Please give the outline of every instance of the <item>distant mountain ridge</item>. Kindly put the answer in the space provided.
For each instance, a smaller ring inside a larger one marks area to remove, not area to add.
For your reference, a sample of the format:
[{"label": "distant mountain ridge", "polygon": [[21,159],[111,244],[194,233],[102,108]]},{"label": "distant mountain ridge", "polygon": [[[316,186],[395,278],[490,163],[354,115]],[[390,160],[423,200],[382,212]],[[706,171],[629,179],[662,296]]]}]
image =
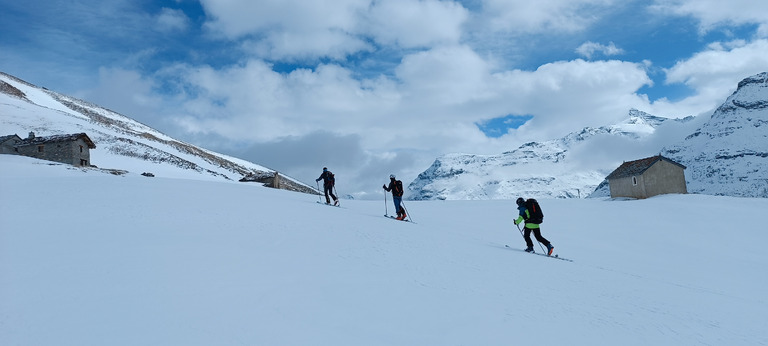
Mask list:
[{"label": "distant mountain ridge", "polygon": [[[408,186],[413,200],[456,199],[510,199],[519,196],[558,198],[601,197],[609,195],[605,178],[616,166],[595,166],[584,168],[584,164],[575,166],[567,161],[574,148],[606,135],[641,140],[669,122],[688,122],[695,118],[672,119],[655,116],[632,108],[627,119],[621,123],[597,128],[588,127],[555,140],[527,143],[514,150],[495,155],[449,154],[439,157]],[[768,197],[768,81],[765,72],[747,78],[738,84],[738,88],[701,128],[677,144],[659,149],[659,153],[687,166],[686,179],[691,193],[752,197]],[[626,160],[634,160],[642,157],[627,157]]]},{"label": "distant mountain ridge", "polygon": [[687,166],[686,174],[689,192],[702,194],[768,198],[768,71],[744,79],[740,82],[736,91],[714,112],[709,121],[696,131],[678,143],[663,149],[661,153]]},{"label": "distant mountain ridge", "polygon": [[694,118],[672,119],[654,116],[635,109],[631,109],[626,120],[621,123],[597,128],[587,127],[578,132],[571,133],[562,138],[543,142],[529,142],[514,150],[495,155],[451,154],[441,156],[409,185],[411,199],[420,200],[443,199],[507,199],[522,195],[526,196],[556,198],[574,198],[587,197],[614,167],[596,167],[589,169],[574,169],[573,165],[566,163],[572,149],[598,136],[616,136],[634,139],[640,139],[654,132],[656,128],[667,122],[688,122]]},{"label": "distant mountain ridge", "polygon": [[[15,133],[24,138],[29,131],[42,136],[84,132],[96,143],[97,148],[91,151],[91,162],[96,166],[131,172],[138,174],[148,171],[157,173],[156,176],[178,176],[190,178],[236,180],[247,177],[253,181],[266,181],[273,178],[276,172],[262,166],[214,152],[177,140],[121,114],[85,101],[39,87],[13,76],[0,72],[0,121],[3,125],[2,135],[11,135]],[[315,193],[314,189],[289,177],[281,176],[281,188],[308,193]]]}]

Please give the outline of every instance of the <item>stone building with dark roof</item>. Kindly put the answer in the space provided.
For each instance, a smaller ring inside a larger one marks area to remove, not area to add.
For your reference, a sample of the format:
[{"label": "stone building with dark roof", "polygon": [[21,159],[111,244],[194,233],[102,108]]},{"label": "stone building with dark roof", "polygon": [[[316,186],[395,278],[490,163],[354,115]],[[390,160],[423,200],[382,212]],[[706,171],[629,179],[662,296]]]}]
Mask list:
[{"label": "stone building with dark roof", "polygon": [[17,134],[12,135],[0,136],[0,154],[17,154],[17,150],[15,149],[15,145],[22,140]]},{"label": "stone building with dark roof", "polygon": [[18,135],[0,136],[0,153],[27,156],[45,160],[71,164],[77,166],[90,166],[90,149],[95,149],[96,147],[93,141],[84,133],[37,137],[32,131],[27,138],[21,139]]},{"label": "stone building with dark roof", "polygon": [[685,166],[661,155],[655,156],[633,161],[625,162],[607,177],[612,198],[625,197],[642,199],[662,194],[678,193],[683,194],[687,193],[687,188],[684,174]]}]

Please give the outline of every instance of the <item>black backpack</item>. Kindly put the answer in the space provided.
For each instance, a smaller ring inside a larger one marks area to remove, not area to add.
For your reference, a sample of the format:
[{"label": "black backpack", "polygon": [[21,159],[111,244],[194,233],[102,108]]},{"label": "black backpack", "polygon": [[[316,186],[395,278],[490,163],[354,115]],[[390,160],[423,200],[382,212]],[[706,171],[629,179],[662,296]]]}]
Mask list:
[{"label": "black backpack", "polygon": [[529,214],[529,218],[526,222],[535,224],[539,224],[543,223],[543,213],[537,201],[532,198],[528,198],[525,203],[525,206]]},{"label": "black backpack", "polygon": [[403,196],[404,190],[403,192],[403,188],[402,181],[398,180],[396,180],[394,185],[393,190],[395,196]]}]

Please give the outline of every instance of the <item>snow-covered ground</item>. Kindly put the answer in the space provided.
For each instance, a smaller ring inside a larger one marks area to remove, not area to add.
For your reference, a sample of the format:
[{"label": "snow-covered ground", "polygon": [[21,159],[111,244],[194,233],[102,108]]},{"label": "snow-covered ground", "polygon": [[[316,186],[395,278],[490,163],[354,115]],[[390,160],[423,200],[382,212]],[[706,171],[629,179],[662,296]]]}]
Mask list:
[{"label": "snow-covered ground", "polygon": [[318,205],[316,196],[264,188],[254,184],[115,175],[22,157],[0,155],[0,345],[619,345],[768,345],[768,254],[763,248],[768,241],[765,223],[768,200],[697,195],[666,195],[638,201],[540,199],[545,215],[543,234],[556,246],[555,252],[575,262],[564,262],[504,248],[505,243],[522,250],[524,243],[512,220],[515,215],[514,201],[449,201],[405,202],[416,224],[384,219],[385,201],[342,201],[342,209]]}]

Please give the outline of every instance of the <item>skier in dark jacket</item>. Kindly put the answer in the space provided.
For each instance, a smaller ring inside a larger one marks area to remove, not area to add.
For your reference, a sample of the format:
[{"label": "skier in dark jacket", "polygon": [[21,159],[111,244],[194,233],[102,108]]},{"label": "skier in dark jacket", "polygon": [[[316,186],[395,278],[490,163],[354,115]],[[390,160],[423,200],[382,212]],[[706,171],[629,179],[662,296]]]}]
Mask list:
[{"label": "skier in dark jacket", "polygon": [[396,180],[395,174],[390,174],[390,182],[389,186],[383,184],[383,189],[392,192],[393,200],[397,214],[397,220],[403,220],[407,216],[404,209],[401,205],[403,193],[403,188],[401,180]]},{"label": "skier in dark jacket", "polygon": [[330,204],[329,194],[333,198],[334,202],[334,205],[338,205],[338,201],[337,197],[333,193],[333,189],[335,185],[335,179],[334,174],[327,169],[327,167],[323,167],[323,172],[320,177],[316,179],[316,183],[317,182],[323,179],[324,183],[323,185],[326,202],[326,204]]},{"label": "skier in dark jacket", "polygon": [[526,207],[526,201],[522,198],[517,198],[516,204],[518,205],[519,217],[514,221],[515,225],[525,221],[524,228],[524,237],[527,247],[525,251],[528,252],[534,252],[533,243],[530,236],[532,231],[535,237],[535,238],[547,248],[547,254],[551,256],[554,248],[550,242],[541,235],[539,222],[538,224],[535,220],[531,220],[531,212]]}]

